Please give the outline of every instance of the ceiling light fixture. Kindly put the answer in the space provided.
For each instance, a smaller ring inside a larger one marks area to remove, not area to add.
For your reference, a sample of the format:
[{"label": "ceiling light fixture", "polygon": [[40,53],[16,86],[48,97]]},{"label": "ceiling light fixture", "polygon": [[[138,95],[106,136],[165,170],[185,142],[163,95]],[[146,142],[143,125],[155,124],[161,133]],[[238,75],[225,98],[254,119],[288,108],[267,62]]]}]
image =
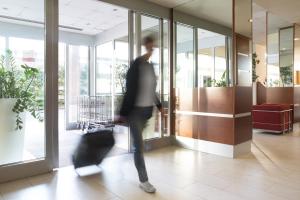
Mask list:
[{"label": "ceiling light fixture", "polygon": [[295,42],[296,41],[300,40],[300,38],[294,38]]},{"label": "ceiling light fixture", "polygon": [[248,20],[251,24],[253,21],[253,19],[251,18]]}]

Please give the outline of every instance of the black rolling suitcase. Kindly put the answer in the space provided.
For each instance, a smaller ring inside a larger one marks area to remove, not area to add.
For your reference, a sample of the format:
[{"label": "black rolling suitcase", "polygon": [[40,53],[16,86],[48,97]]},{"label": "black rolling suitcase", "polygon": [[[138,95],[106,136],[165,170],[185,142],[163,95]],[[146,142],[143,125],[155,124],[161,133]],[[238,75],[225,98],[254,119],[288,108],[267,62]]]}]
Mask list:
[{"label": "black rolling suitcase", "polygon": [[115,144],[115,140],[113,134],[113,129],[111,128],[101,128],[103,129],[90,130],[85,134],[82,137],[72,157],[73,164],[75,169],[82,167],[93,165],[99,165],[105,157]]}]

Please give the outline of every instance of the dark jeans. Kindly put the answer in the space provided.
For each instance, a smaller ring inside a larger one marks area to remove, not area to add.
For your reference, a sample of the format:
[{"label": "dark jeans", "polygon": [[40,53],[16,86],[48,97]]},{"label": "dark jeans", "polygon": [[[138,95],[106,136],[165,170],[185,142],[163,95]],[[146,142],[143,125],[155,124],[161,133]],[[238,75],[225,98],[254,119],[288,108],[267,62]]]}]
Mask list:
[{"label": "dark jeans", "polygon": [[153,107],[136,107],[131,113],[129,117],[129,122],[130,130],[133,141],[134,160],[138,173],[140,182],[144,182],[148,181],[148,177],[144,159],[143,135],[142,134],[148,120],[149,119],[150,119],[152,115]]}]

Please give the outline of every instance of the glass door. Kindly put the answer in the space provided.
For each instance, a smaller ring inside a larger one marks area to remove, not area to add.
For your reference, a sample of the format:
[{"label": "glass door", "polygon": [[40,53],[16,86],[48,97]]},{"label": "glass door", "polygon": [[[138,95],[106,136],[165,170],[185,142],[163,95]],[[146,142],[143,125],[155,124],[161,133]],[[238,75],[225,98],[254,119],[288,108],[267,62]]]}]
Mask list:
[{"label": "glass door", "polygon": [[[57,97],[56,90],[53,89],[56,83],[54,76],[57,71],[57,65],[55,55],[57,51],[57,24],[54,19],[58,17],[55,16],[50,19],[44,19],[44,16],[52,16],[55,11],[55,1],[48,2],[33,0],[24,2],[20,1],[13,4],[8,0],[3,0],[1,5],[10,5],[0,11],[1,18],[0,23],[0,113],[0,182],[11,180],[46,172],[52,170],[55,166],[55,152],[52,145],[55,145],[54,134],[57,130],[57,115],[55,107],[57,107]],[[17,16],[17,10],[22,8],[22,14]]]},{"label": "glass door", "polygon": [[137,56],[141,56],[146,52],[142,44],[143,37],[149,36],[153,37],[155,41],[153,54],[149,61],[153,64],[154,69],[157,79],[157,86],[156,91],[159,98],[162,104],[164,113],[157,112],[159,111],[155,108],[153,112],[153,117],[147,122],[147,126],[144,131],[143,136],[145,140],[156,139],[164,137],[169,135],[168,115],[169,105],[169,24],[168,20],[166,20],[143,14],[137,13],[135,15],[135,31],[136,35],[135,39],[135,43],[138,49],[136,48]]}]

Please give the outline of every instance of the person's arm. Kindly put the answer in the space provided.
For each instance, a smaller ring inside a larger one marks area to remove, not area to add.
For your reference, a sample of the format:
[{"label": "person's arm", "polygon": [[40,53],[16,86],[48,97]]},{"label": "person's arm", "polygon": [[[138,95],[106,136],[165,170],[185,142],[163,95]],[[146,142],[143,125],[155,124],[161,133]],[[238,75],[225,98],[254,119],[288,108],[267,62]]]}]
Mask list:
[{"label": "person's arm", "polygon": [[135,60],[131,65],[127,73],[126,78],[126,90],[122,104],[120,112],[120,116],[125,117],[126,117],[129,115],[133,108],[135,103],[138,87],[138,60]]},{"label": "person's arm", "polygon": [[162,111],[162,104],[157,93],[155,93],[155,104],[158,109],[158,110]]}]

